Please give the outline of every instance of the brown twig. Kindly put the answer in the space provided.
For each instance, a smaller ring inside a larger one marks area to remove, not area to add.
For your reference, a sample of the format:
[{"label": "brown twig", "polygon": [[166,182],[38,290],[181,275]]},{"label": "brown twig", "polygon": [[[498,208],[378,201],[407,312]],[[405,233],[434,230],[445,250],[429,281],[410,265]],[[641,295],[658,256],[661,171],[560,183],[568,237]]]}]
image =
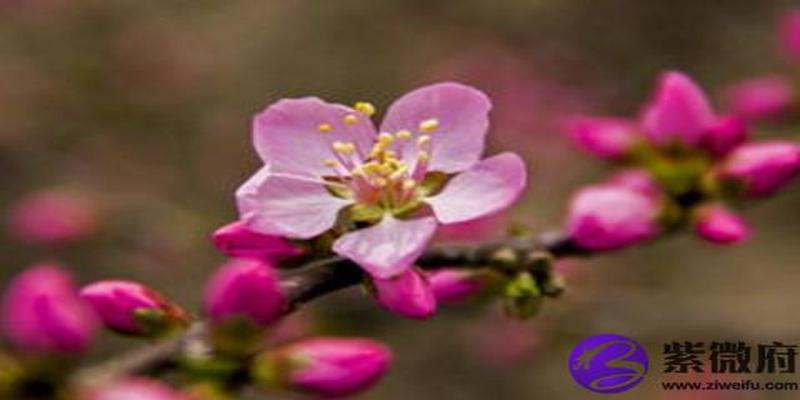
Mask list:
[{"label": "brown twig", "polygon": [[[556,258],[588,255],[588,252],[576,246],[559,234],[544,234],[536,237],[514,238],[470,246],[448,246],[432,247],[424,253],[417,263],[420,268],[431,269],[446,267],[468,268],[507,267],[511,264],[523,266],[532,263],[537,255],[548,254]],[[183,355],[199,344],[207,343],[208,325],[203,321],[197,321],[177,337],[143,347],[105,362],[79,370],[73,377],[73,382],[78,385],[96,385],[129,375],[154,374],[174,367]],[[364,274],[356,264],[344,258],[333,257],[309,262],[299,268],[289,271],[280,283],[288,300],[287,315],[303,304],[333,292],[359,284],[364,281]]]}]

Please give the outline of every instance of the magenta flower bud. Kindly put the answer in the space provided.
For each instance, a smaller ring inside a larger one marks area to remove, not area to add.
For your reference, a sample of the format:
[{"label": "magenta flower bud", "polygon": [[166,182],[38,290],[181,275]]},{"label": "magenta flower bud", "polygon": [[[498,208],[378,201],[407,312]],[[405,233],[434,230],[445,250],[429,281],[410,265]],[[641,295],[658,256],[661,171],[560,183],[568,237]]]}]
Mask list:
[{"label": "magenta flower bud", "polygon": [[653,237],[659,232],[658,218],[661,207],[660,200],[639,191],[612,185],[597,185],[583,188],[572,199],[569,210],[567,221],[567,229],[569,236],[577,245],[590,250],[611,250],[625,247]]},{"label": "magenta flower bud", "polygon": [[773,193],[785,186],[800,172],[800,145],[794,142],[778,140],[744,144],[734,149],[724,161],[720,168],[719,173],[722,179],[737,182],[743,186],[744,194],[753,197],[765,196]]},{"label": "magenta flower bud", "polygon": [[703,136],[701,146],[715,156],[723,156],[728,153],[734,148],[747,140],[749,132],[749,127],[747,122],[744,118],[737,116],[725,116],[717,119],[715,123],[709,127]]},{"label": "magenta flower bud", "polygon": [[446,268],[430,272],[427,277],[430,287],[438,303],[450,303],[459,302],[466,299],[482,290],[485,284],[484,277],[479,272],[467,270],[451,268]]},{"label": "magenta flower bud", "polygon": [[782,19],[779,25],[779,38],[782,49],[788,56],[796,61],[800,61],[800,9],[796,9],[787,13]]},{"label": "magenta flower bud", "polygon": [[280,318],[284,313],[287,305],[287,301],[280,286],[280,277],[278,271],[269,263],[254,259],[232,259],[222,266],[214,275],[209,282],[205,290],[204,303],[205,310],[215,324],[223,323],[231,318],[242,317],[259,326],[266,326]]},{"label": "magenta flower bud", "polygon": [[95,214],[95,206],[87,197],[72,193],[56,191],[42,191],[24,197],[16,202],[8,211],[8,228],[10,233],[22,241],[30,244],[57,245],[82,239],[94,232],[97,226],[97,218]]},{"label": "magenta flower bud", "polygon": [[88,390],[81,398],[85,400],[191,400],[188,395],[178,392],[172,388],[152,379],[140,378],[127,378],[127,379],[112,383],[101,387]]},{"label": "magenta flower bud", "polygon": [[764,76],[730,86],[726,91],[725,96],[731,110],[735,114],[751,120],[758,120],[771,119],[783,116],[792,108],[794,101],[794,91],[791,82],[779,76]]},{"label": "magenta flower bud", "polygon": [[743,218],[719,205],[709,205],[700,208],[695,214],[694,228],[697,235],[710,242],[720,244],[734,244],[742,242],[750,237],[752,231]]},{"label": "magenta flower bud", "polygon": [[620,118],[598,117],[590,117],[574,117],[567,120],[564,124],[564,129],[570,138],[581,148],[588,153],[604,159],[617,160],[625,157],[637,140],[637,127],[630,121]]},{"label": "magenta flower bud", "polygon": [[419,272],[413,268],[405,271],[393,278],[381,279],[373,277],[372,281],[377,299],[384,308],[397,314],[413,319],[425,319],[434,315],[437,307],[436,298],[426,278]]},{"label": "magenta flower bud", "polygon": [[121,333],[133,335],[156,335],[175,326],[186,325],[188,317],[184,310],[159,293],[141,284],[132,281],[114,280],[95,282],[83,288],[80,292],[80,297],[89,304],[107,327]]},{"label": "magenta flower bud", "polygon": [[272,384],[277,384],[282,387],[324,397],[337,397],[351,395],[364,390],[376,383],[389,368],[392,357],[390,350],[382,344],[373,340],[350,338],[318,337],[301,341],[262,355],[255,360],[255,369],[256,381]]},{"label": "magenta flower bud", "polygon": [[246,224],[240,221],[237,221],[226,225],[216,230],[212,235],[212,240],[215,246],[225,254],[231,257],[248,258],[256,258],[268,261],[278,261],[303,254],[302,250],[290,242],[281,237],[262,234],[247,228]]},{"label": "magenta flower bud", "polygon": [[610,177],[605,182],[610,185],[630,189],[654,198],[659,198],[663,193],[661,186],[652,177],[647,171],[640,169],[633,168],[620,171]]},{"label": "magenta flower bud", "polygon": [[6,289],[2,306],[2,323],[4,332],[12,344],[22,350],[37,353],[75,353],[84,352],[91,344],[98,324],[90,308],[80,300],[75,291],[71,277],[58,266],[46,264],[29,268],[15,277]]},{"label": "magenta flower bud", "polygon": [[672,143],[680,143],[684,145],[693,147],[699,145],[703,135],[715,121],[714,113],[704,92],[691,78],[681,72],[667,72],[661,76],[655,93],[650,103],[645,109],[642,119],[642,128],[650,140],[657,145],[668,145]]}]

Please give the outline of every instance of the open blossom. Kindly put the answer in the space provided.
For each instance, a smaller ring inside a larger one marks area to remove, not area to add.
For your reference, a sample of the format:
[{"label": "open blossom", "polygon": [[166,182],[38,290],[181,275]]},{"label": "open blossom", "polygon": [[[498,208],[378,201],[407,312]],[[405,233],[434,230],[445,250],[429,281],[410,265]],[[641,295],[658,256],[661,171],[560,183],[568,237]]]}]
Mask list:
[{"label": "open blossom", "polygon": [[782,19],[779,26],[779,37],[782,48],[786,54],[795,60],[800,61],[800,9],[796,9],[787,13]]},{"label": "open blossom", "polygon": [[40,353],[73,353],[85,351],[92,342],[97,325],[94,314],[78,297],[70,276],[56,265],[44,264],[29,268],[18,275],[12,280],[5,292],[2,307],[2,320],[4,332],[12,344],[22,350]]},{"label": "open blossom", "polygon": [[783,116],[790,110],[794,102],[794,91],[791,82],[779,76],[764,76],[735,84],[727,89],[725,95],[732,112],[740,116],[753,120],[769,119]]},{"label": "open blossom", "polygon": [[302,254],[302,250],[285,239],[277,236],[261,234],[250,229],[241,221],[237,221],[219,228],[212,235],[212,240],[215,246],[225,254],[231,257],[250,258],[256,258],[268,261],[279,261],[283,259],[293,257]]},{"label": "open blossom", "polygon": [[638,127],[631,121],[622,118],[604,117],[593,117],[584,116],[570,118],[564,122],[563,127],[570,138],[585,151],[604,159],[617,160],[625,157],[637,141],[639,135],[637,131]]},{"label": "open blossom", "polygon": [[72,193],[57,191],[43,191],[34,193],[17,201],[8,211],[8,228],[10,232],[24,242],[36,244],[56,245],[84,238],[95,230],[97,223],[94,206],[88,198]]},{"label": "open blossom", "polygon": [[85,400],[190,400],[189,396],[179,392],[172,388],[152,379],[140,378],[126,378],[126,379],[108,384],[101,387],[88,390],[81,398]]},{"label": "open blossom", "polygon": [[660,200],[640,191],[617,185],[606,184],[587,187],[578,192],[571,201],[567,221],[567,229],[570,238],[581,247],[592,250],[612,250],[628,246],[653,237],[659,232],[660,228],[657,220],[661,209]]},{"label": "open blossom", "polygon": [[723,179],[733,181],[743,186],[745,195],[755,197],[769,195],[780,189],[790,182],[800,171],[800,145],[790,141],[776,140],[750,143],[737,147],[723,162],[718,172]]},{"label": "open blossom", "polygon": [[[238,189],[237,198],[241,218],[250,229],[265,234],[300,239],[312,238],[333,228],[342,210],[347,220],[368,226],[344,234],[332,245],[335,252],[354,261],[376,278],[391,278],[410,268],[432,237],[438,225],[469,221],[506,209],[518,196],[525,185],[526,173],[522,159],[508,152],[481,161],[491,104],[484,94],[474,89],[457,83],[440,83],[419,89],[405,95],[390,106],[378,132],[369,117],[376,110],[368,103],[358,103],[355,109],[311,97],[280,100],[255,117],[253,129],[255,148],[266,165]],[[443,173],[452,176],[449,180],[443,179]],[[427,205],[432,213],[425,213]]]},{"label": "open blossom", "polygon": [[284,314],[286,303],[286,299],[280,287],[280,281],[278,272],[272,265],[260,260],[243,258],[230,260],[218,270],[210,280],[205,290],[204,301],[205,310],[215,324],[223,323],[231,318],[242,317],[259,326],[265,326],[274,322]]},{"label": "open blossom", "polygon": [[[327,398],[351,395],[366,389],[378,381],[389,368],[392,357],[390,350],[382,344],[373,340],[356,338],[316,337],[291,344],[269,352],[257,358],[255,362],[256,380],[273,380],[277,378],[279,382],[267,382],[285,388],[313,394]],[[265,371],[264,376],[260,376],[260,371]]]},{"label": "open blossom", "polygon": [[384,279],[376,277],[372,280],[377,299],[383,307],[397,314],[414,319],[424,319],[433,315],[437,307],[436,297],[426,277],[420,272],[412,268],[405,271],[394,277]]},{"label": "open blossom", "polygon": [[[135,335],[155,333],[148,330],[166,328],[174,324],[185,324],[188,317],[184,310],[153,289],[136,282],[120,280],[107,280],[96,282],[86,286],[80,291],[80,295],[94,310],[104,324],[109,328],[122,333]],[[147,321],[142,320],[147,317]]]},{"label": "open blossom", "polygon": [[751,233],[751,229],[747,224],[742,217],[734,213],[719,205],[710,205],[699,208],[696,212],[694,224],[695,231],[697,235],[713,243],[722,244],[733,244],[741,242],[750,237]]}]

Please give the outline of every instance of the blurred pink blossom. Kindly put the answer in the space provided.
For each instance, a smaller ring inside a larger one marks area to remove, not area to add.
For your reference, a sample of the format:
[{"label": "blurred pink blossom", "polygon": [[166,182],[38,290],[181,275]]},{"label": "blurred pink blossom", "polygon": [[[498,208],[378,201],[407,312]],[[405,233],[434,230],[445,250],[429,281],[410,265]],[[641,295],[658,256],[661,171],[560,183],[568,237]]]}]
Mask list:
[{"label": "blurred pink blossom", "polygon": [[442,268],[444,269],[434,270],[427,274],[427,278],[435,298],[438,303],[452,303],[462,301],[474,295],[482,290],[486,284],[486,277],[482,275],[480,271],[452,268]]},{"label": "blurred pink blossom", "polygon": [[98,220],[96,206],[92,200],[84,195],[63,191],[49,190],[30,194],[16,201],[7,212],[7,224],[9,232],[24,242],[32,244],[57,245],[86,238],[96,231]]},{"label": "blurred pink blossom", "polygon": [[218,228],[212,235],[212,240],[215,246],[225,254],[231,257],[248,258],[255,258],[267,261],[279,261],[302,254],[302,250],[285,239],[277,236],[265,235],[254,231],[250,229],[241,221],[237,221]]},{"label": "blurred pink blossom", "polygon": [[73,353],[86,351],[92,343],[98,323],[92,311],[78,296],[70,276],[55,264],[41,264],[29,268],[14,277],[5,291],[2,306],[2,324],[4,332],[13,345],[22,350],[40,353]]},{"label": "blurred pink blossom", "polygon": [[569,237],[580,246],[592,250],[611,250],[629,246],[655,236],[660,230],[658,219],[661,208],[660,200],[642,192],[617,185],[606,184],[585,187],[574,195],[570,203],[566,224]]},{"label": "blurred pink blossom", "polygon": [[166,385],[155,380],[136,377],[138,378],[128,378],[101,387],[88,390],[86,394],[80,398],[86,400],[190,400],[189,396],[179,392]]},{"label": "blurred pink blossom", "polygon": [[753,197],[765,196],[773,193],[787,185],[800,171],[800,145],[794,142],[783,140],[773,140],[745,144],[738,147],[730,153],[720,166],[718,173],[723,179],[741,184],[745,195]]},{"label": "blurred pink blossom", "polygon": [[752,230],[743,218],[720,205],[715,204],[702,207],[696,211],[694,225],[696,234],[707,241],[718,244],[737,244],[749,238],[752,234]]},{"label": "blurred pink blossom", "polygon": [[786,115],[794,107],[795,95],[792,83],[783,77],[772,75],[752,79],[729,86],[725,92],[725,97],[731,110],[735,114],[751,120],[757,120],[772,119]]},{"label": "blurred pink blossom", "polygon": [[785,13],[779,24],[778,33],[781,48],[785,54],[796,61],[800,61],[800,9],[795,9]]}]

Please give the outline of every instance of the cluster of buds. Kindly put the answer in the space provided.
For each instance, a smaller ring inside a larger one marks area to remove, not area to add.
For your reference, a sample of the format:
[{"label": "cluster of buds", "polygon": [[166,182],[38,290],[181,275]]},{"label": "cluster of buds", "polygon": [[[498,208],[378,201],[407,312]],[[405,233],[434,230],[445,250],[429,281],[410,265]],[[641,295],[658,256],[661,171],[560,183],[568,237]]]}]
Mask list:
[{"label": "cluster of buds", "polygon": [[692,225],[699,236],[713,243],[728,244],[740,242],[749,237],[751,229],[732,208],[744,199],[770,195],[781,189],[800,172],[800,144],[786,140],[750,140],[751,119],[757,116],[756,108],[773,113],[780,108],[774,104],[743,107],[732,114],[717,115],[703,91],[692,79],[680,72],[668,72],[661,77],[654,95],[638,119],[598,117],[575,117],[565,124],[567,133],[587,152],[625,167],[623,171],[600,184],[584,188],[575,195],[570,205],[567,221],[567,232],[576,244],[588,250],[613,250],[634,244],[686,225]]}]

